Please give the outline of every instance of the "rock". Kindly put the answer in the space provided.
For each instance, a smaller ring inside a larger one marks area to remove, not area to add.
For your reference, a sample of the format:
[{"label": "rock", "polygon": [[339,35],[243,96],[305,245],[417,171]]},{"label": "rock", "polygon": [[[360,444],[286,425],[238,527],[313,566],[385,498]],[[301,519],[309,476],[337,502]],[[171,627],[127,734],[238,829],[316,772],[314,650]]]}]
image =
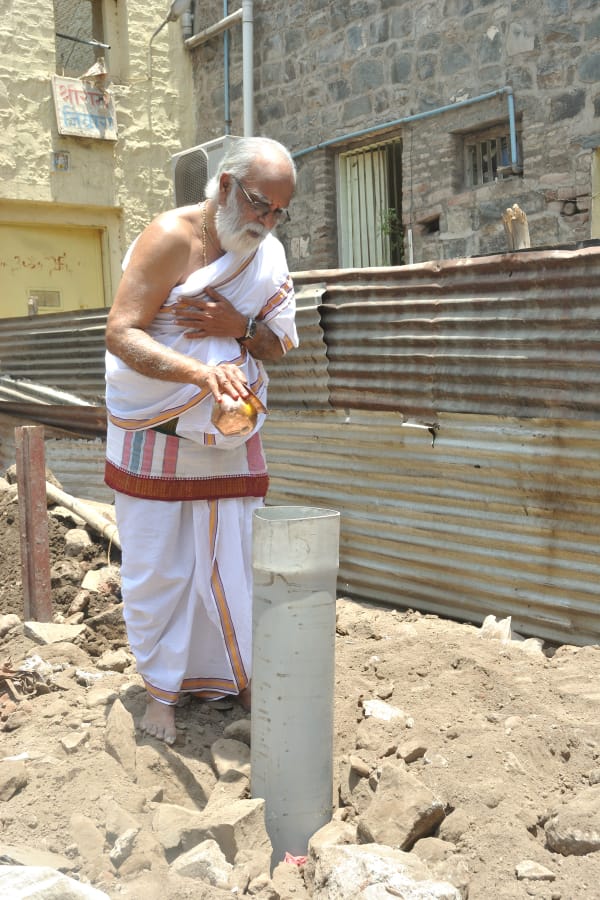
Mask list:
[{"label": "rock", "polygon": [[73,528],[66,532],[65,537],[65,555],[68,557],[78,557],[93,544],[88,532],[82,528]]},{"label": "rock", "polygon": [[123,626],[123,615],[122,606],[116,604],[104,610],[100,613],[94,616],[89,617],[86,621],[87,626],[94,630],[103,627],[113,627],[117,628]]},{"label": "rock", "polygon": [[271,881],[267,873],[262,873],[249,883],[246,889],[246,894],[251,897],[256,897],[260,900],[281,900],[281,896]]},{"label": "rock", "polygon": [[98,871],[101,866],[104,847],[104,835],[91,818],[81,813],[77,812],[72,814],[70,821],[70,831],[73,840],[76,844],[80,855],[89,865],[98,867]]},{"label": "rock", "polygon": [[[14,845],[0,843],[0,858],[16,865],[27,867],[35,867],[50,868],[58,870],[67,871],[77,868],[75,863],[64,855],[51,852],[30,846]],[[0,867],[0,874],[3,870],[1,865]]]},{"label": "rock", "polygon": [[354,774],[359,778],[368,778],[371,772],[371,766],[368,764],[361,758],[357,756],[350,756],[349,762],[350,772]]},{"label": "rock", "polygon": [[355,745],[356,749],[374,752],[380,758],[396,754],[404,727],[404,722],[399,719],[393,721],[383,720],[373,717],[363,719],[359,724],[356,733],[356,740]]},{"label": "rock", "polygon": [[134,657],[124,648],[120,648],[113,650],[106,650],[96,662],[97,669],[108,671],[124,672],[134,661]]},{"label": "rock", "polygon": [[220,738],[211,745],[211,754],[214,767],[218,776],[222,775],[228,771],[233,769],[241,772],[249,776],[250,758],[250,749],[248,745],[239,741],[226,738]]},{"label": "rock", "polygon": [[515,871],[517,879],[521,880],[542,881],[554,881],[556,877],[553,872],[541,864],[531,860],[524,860],[517,864]]},{"label": "rock", "polygon": [[120,592],[120,572],[117,566],[107,566],[97,569],[89,570],[85,575],[81,584],[82,589],[104,594],[117,596]]},{"label": "rock", "polygon": [[421,742],[417,740],[401,743],[398,748],[397,753],[398,758],[403,759],[405,763],[409,764],[419,759],[424,757],[427,751],[427,747]]},{"label": "rock", "polygon": [[82,624],[76,625],[36,622],[38,621],[29,621],[24,623],[24,635],[39,644],[49,644],[63,642],[71,642],[85,632],[86,626]]},{"label": "rock", "polygon": [[106,804],[105,813],[105,827],[107,839],[110,843],[114,843],[118,836],[129,830],[139,830],[140,826],[136,819],[131,813],[124,809],[113,799],[109,798]]},{"label": "rock", "polygon": [[135,727],[133,719],[120,700],[116,699],[111,707],[106,724],[105,747],[107,752],[119,762],[134,781],[136,780],[136,744]]},{"label": "rock", "polygon": [[383,900],[392,896],[401,897],[405,900],[460,900],[460,892],[452,885],[431,880],[426,867],[415,855],[377,844],[364,845],[346,845],[327,848],[315,862],[312,900],[357,900],[362,897],[377,900]]},{"label": "rock", "polygon": [[444,819],[439,826],[438,833],[439,837],[445,841],[452,843],[458,844],[465,833],[469,831],[471,824],[468,814],[462,808],[457,808]]},{"label": "rock", "polygon": [[0,615],[0,638],[3,637],[11,631],[21,625],[21,619],[16,614],[8,614],[4,615]]},{"label": "rock", "polygon": [[39,647],[39,653],[42,658],[58,667],[73,666],[82,666],[89,665],[90,661],[88,654],[81,648],[67,640],[68,641],[49,644]]},{"label": "rock", "polygon": [[80,561],[73,558],[68,558],[64,557],[53,565],[50,572],[52,589],[56,589],[67,586],[80,586],[84,575],[84,568]]},{"label": "rock", "polygon": [[67,753],[74,753],[84,744],[89,740],[89,734],[86,730],[85,732],[73,732],[61,738],[60,743]]},{"label": "rock", "polygon": [[0,801],[6,802],[22,790],[28,784],[28,776],[26,767],[24,762],[20,760],[10,761],[3,761],[0,765]]},{"label": "rock", "polygon": [[405,770],[404,766],[395,761],[383,763],[378,787],[374,798],[367,810],[358,817],[358,835],[360,843],[382,843],[405,850],[410,850],[417,839],[430,835],[441,822],[445,815],[443,803],[420,781]]},{"label": "rock", "polygon": [[71,603],[68,609],[67,615],[70,616],[85,613],[89,607],[91,597],[90,596],[90,592],[85,590],[80,590]]},{"label": "rock", "polygon": [[226,889],[229,885],[233,867],[228,861],[215,840],[209,839],[200,843],[176,859],[171,866],[172,870],[183,876],[200,880],[214,886]]},{"label": "rock", "polygon": [[440,881],[452,884],[459,890],[462,897],[468,897],[470,874],[466,860],[457,852],[457,848],[454,844],[435,837],[428,837],[420,840],[414,845],[412,852],[420,858],[427,866],[432,876]]},{"label": "rock", "polygon": [[239,741],[250,747],[251,743],[251,719],[247,717],[238,719],[226,725],[223,731],[223,737]]},{"label": "rock", "polygon": [[0,866],[0,895],[8,899],[25,897],[29,900],[110,900],[109,895],[89,885],[83,884],[53,869],[44,867]]},{"label": "rock", "polygon": [[382,721],[388,722],[394,720],[400,720],[403,725],[406,721],[406,714],[401,710],[379,699],[364,700],[362,704],[365,718],[372,717]]},{"label": "rock", "polygon": [[112,864],[118,869],[127,858],[131,855],[139,827],[134,827],[128,829],[118,837],[109,854],[109,858]]},{"label": "rock", "polygon": [[355,824],[333,820],[315,832],[308,841],[308,857],[305,867],[305,878],[308,885],[314,885],[316,861],[320,859],[328,848],[343,845],[355,845],[357,841],[357,829]]},{"label": "rock", "polygon": [[158,809],[153,820],[153,828],[159,841],[167,851],[185,852],[202,841],[210,839],[216,840],[229,863],[237,865],[244,864],[250,859],[252,863],[253,877],[270,868],[272,849],[265,827],[264,810],[264,800],[259,799],[237,801],[224,805],[208,806],[203,812],[192,811],[182,807],[162,804]]},{"label": "rock", "polygon": [[61,521],[67,526],[70,522],[75,526],[80,528],[85,525],[85,520],[73,511],[63,506],[58,505],[49,510],[49,515]]},{"label": "rock", "polygon": [[339,794],[341,803],[347,807],[352,807],[359,814],[367,809],[374,797],[375,791],[367,779],[357,771],[353,765],[352,759],[341,767],[339,782]]},{"label": "rock", "polygon": [[567,856],[571,855],[580,856],[600,850],[600,785],[594,785],[577,794],[564,804],[553,811],[545,826],[546,846],[551,850]]},{"label": "rock", "polygon": [[247,775],[240,771],[235,769],[230,769],[223,774],[217,781],[208,799],[206,806],[218,804],[226,804],[238,800],[246,799],[249,795],[250,783],[250,779]]},{"label": "rock", "polygon": [[275,893],[275,900],[307,900],[310,896],[308,889],[305,883],[301,868],[295,865],[291,865],[285,862],[282,862],[275,866],[271,878],[271,883]]}]

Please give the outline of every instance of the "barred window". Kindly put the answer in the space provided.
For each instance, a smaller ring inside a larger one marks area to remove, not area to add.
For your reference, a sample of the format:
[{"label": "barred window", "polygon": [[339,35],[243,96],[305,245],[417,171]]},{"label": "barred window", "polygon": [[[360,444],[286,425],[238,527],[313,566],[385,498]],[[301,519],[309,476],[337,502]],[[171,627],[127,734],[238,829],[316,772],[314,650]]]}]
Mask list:
[{"label": "barred window", "polygon": [[[464,136],[464,176],[465,186],[470,188],[503,179],[514,175],[511,163],[511,138],[508,123],[493,128]],[[521,166],[521,135],[517,132],[517,164]]]}]

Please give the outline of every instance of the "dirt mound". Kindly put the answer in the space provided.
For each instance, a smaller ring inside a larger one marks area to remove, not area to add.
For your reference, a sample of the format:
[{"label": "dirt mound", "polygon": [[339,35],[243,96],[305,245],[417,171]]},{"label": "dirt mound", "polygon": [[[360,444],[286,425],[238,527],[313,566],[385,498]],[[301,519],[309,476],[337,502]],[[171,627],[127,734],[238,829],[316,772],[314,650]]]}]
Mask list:
[{"label": "dirt mound", "polygon": [[[536,897],[545,900],[589,900],[600,897],[600,652],[598,646],[542,648],[540,643],[486,637],[481,628],[403,609],[383,608],[339,598],[337,607],[334,757],[335,820],[355,830],[357,845],[371,842],[400,848],[424,861],[439,880],[452,882],[468,900]],[[201,811],[215,783],[214,745],[225,737],[247,740],[248,722],[238,706],[224,711],[192,701],[177,711],[179,737],[172,749],[140,735],[136,738],[139,767],[135,776],[107,750],[108,718],[117,698],[134,721],[142,712],[143,690],[127,646],[117,581],[110,578],[110,566],[118,570],[118,550],[88,530],[90,540],[74,555],[68,532],[87,529],[78,519],[54,508],[49,513],[53,602],[57,620],[81,631],[60,642],[43,644],[23,623],[18,506],[15,487],[4,484],[0,497],[0,623],[10,614],[20,619],[0,628],[0,664],[6,675],[0,683],[0,862],[12,859],[6,849],[27,846],[62,857],[70,875],[90,882],[110,896],[168,900],[232,896],[228,891],[173,873],[172,862],[157,843],[152,821],[158,807],[167,804]],[[236,881],[238,896],[247,891],[261,900],[312,896],[303,867],[291,864],[289,879]],[[401,816],[424,820],[402,808],[409,789],[436,797],[438,815],[428,830],[397,840]],[[137,849],[125,862],[114,863],[115,809],[136,821]],[[20,672],[37,657],[48,663],[44,686],[34,674],[11,681],[6,672]],[[6,788],[8,765],[19,765],[23,778]],[[412,779],[398,792],[394,785],[404,772]],[[318,897],[341,895],[321,885]],[[383,896],[409,896],[392,887]],[[100,573],[92,590],[81,585]]]}]

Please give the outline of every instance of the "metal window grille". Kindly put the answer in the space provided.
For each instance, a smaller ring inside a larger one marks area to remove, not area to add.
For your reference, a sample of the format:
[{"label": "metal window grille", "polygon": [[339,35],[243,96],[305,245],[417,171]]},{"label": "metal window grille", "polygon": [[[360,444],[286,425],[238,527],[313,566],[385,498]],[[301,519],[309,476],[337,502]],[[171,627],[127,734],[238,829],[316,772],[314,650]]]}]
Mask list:
[{"label": "metal window grille", "polygon": [[[480,135],[465,140],[465,182],[467,187],[474,187],[502,179],[512,174],[510,167],[511,162],[510,141],[510,134],[500,132],[484,138]],[[520,157],[520,141],[518,141],[519,159]]]},{"label": "metal window grille", "polygon": [[384,144],[376,145],[341,154],[339,158],[339,213],[340,263],[342,267],[364,267],[400,264],[402,259],[401,190],[401,142],[398,140]]}]

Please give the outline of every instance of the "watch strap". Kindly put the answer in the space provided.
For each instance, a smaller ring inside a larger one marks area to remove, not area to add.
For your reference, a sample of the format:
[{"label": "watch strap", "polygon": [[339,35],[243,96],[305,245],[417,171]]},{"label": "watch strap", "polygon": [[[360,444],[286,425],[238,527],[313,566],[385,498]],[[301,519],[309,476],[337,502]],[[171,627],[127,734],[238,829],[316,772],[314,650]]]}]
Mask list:
[{"label": "watch strap", "polygon": [[250,316],[247,320],[246,329],[244,335],[237,340],[241,343],[243,343],[254,338],[257,328],[257,323],[254,317]]}]

